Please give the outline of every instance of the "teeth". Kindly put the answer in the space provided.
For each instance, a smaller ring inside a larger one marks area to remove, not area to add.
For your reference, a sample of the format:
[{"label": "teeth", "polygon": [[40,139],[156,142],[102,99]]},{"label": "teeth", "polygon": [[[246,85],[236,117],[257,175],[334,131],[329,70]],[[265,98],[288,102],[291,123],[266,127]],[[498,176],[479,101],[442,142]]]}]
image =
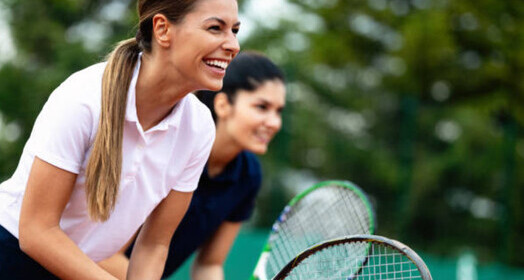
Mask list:
[{"label": "teeth", "polygon": [[263,133],[257,133],[257,136],[265,141],[270,141],[268,140],[272,137],[270,135]]},{"label": "teeth", "polygon": [[226,69],[228,65],[228,63],[224,61],[214,60],[209,60],[205,62],[207,63],[206,64],[213,66],[220,67],[218,68]]}]

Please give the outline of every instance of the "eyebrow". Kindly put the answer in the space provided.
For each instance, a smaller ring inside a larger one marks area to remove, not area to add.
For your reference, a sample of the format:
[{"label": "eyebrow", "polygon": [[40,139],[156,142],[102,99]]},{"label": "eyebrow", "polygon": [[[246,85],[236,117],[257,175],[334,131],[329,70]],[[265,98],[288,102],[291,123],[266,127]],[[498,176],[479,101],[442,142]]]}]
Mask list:
[{"label": "eyebrow", "polygon": [[[259,102],[262,102],[266,104],[273,104],[272,102],[262,97],[259,97],[257,98]],[[279,108],[285,108],[285,103],[281,106],[276,106]]]},{"label": "eyebrow", "polygon": [[[223,25],[227,25],[225,21],[223,19],[216,17],[211,17],[205,20],[206,21],[217,21],[221,24]],[[232,25],[235,27],[237,27],[241,25],[240,21],[239,21]]]}]

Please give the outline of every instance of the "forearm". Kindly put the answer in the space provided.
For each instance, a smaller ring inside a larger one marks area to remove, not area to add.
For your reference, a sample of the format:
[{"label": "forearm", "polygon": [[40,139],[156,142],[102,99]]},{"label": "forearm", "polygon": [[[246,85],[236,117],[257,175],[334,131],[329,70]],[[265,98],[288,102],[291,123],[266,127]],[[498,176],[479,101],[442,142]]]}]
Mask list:
[{"label": "forearm", "polygon": [[98,262],[97,264],[105,270],[110,273],[114,276],[119,279],[126,279],[127,272],[129,265],[129,260],[125,254],[121,252],[119,252],[111,257],[102,261]]},{"label": "forearm", "polygon": [[139,244],[137,243],[133,249],[128,268],[127,276],[129,280],[138,279],[160,279],[162,275],[169,248],[166,246],[158,244]]},{"label": "forearm", "polygon": [[40,228],[37,226],[31,226],[20,229],[20,245],[22,250],[28,255],[52,273],[62,279],[116,279],[100,267],[84,253],[80,249],[58,226],[49,228]]},{"label": "forearm", "polygon": [[223,265],[219,264],[199,264],[195,262],[192,267],[191,272],[191,279],[194,280],[223,280],[224,278],[224,274]]}]

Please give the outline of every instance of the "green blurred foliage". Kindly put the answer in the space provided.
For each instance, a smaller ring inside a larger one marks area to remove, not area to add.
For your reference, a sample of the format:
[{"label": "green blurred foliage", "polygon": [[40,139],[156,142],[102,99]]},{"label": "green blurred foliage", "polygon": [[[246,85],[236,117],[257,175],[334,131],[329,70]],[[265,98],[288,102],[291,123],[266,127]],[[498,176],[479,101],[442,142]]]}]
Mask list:
[{"label": "green blurred foliage", "polygon": [[[518,238],[524,234],[521,204],[524,200],[522,171],[524,167],[523,140],[524,110],[523,66],[524,44],[523,39],[524,1],[373,0],[346,1],[326,0],[294,0],[289,2],[295,13],[281,17],[276,28],[261,19],[256,23],[257,29],[243,45],[244,49],[258,49],[265,52],[285,69],[289,79],[289,101],[283,130],[264,159],[266,169],[276,165],[266,177],[272,178],[266,186],[266,199],[280,197],[273,189],[288,190],[290,184],[302,184],[308,180],[291,180],[298,173],[314,177],[308,181],[327,179],[348,179],[358,184],[372,196],[379,221],[378,233],[401,239],[417,248],[445,255],[457,255],[466,248],[472,248],[482,260],[500,260],[524,266],[521,255],[524,249]],[[268,205],[268,200],[261,200],[259,204]]]},{"label": "green blurred foliage", "polygon": [[[523,201],[524,169],[524,30],[524,2],[520,0],[463,0],[295,0],[286,2],[292,12],[274,11],[278,21],[262,17],[250,19],[254,28],[242,43],[242,49],[256,49],[265,53],[285,70],[288,82],[288,102],[284,114],[284,127],[274,140],[268,154],[262,157],[265,178],[254,225],[268,227],[294,193],[323,179],[346,179],[360,185],[371,197],[377,213],[379,225],[377,233],[399,239],[417,249],[449,256],[456,256],[465,249],[473,249],[484,261],[496,260],[523,266],[524,245],[518,239],[524,235]],[[8,19],[17,53],[14,59],[0,66],[0,179],[6,179],[13,171],[37,114],[50,93],[70,74],[102,59],[115,42],[134,35],[136,17],[134,1],[0,0],[9,11]],[[255,0],[239,1],[244,12]],[[12,139],[6,136],[8,131],[19,136]]]}]

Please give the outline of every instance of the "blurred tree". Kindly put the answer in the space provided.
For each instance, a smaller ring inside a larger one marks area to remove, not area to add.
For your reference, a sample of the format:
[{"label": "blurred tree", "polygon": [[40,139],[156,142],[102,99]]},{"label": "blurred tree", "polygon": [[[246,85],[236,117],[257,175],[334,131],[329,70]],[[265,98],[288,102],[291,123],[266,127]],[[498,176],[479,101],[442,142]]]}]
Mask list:
[{"label": "blurred tree", "polygon": [[[325,178],[349,179],[362,186],[374,199],[378,211],[379,233],[399,238],[418,247],[444,254],[456,254],[466,247],[474,248],[483,260],[493,259],[499,245],[497,238],[503,236],[507,243],[498,259],[524,265],[518,256],[524,249],[515,237],[524,235],[520,211],[524,196],[517,186],[524,185],[519,170],[523,170],[524,155],[516,149],[523,145],[522,128],[524,124],[524,32],[521,27],[524,19],[524,1],[372,0],[288,0],[288,14],[274,11],[279,19],[276,24],[260,17],[256,23],[257,29],[246,41],[242,48],[254,48],[265,52],[292,74],[289,80],[289,102],[293,110],[287,113],[289,119],[266,160],[266,165],[288,167],[278,169],[280,174],[266,174],[281,179],[267,188],[284,188],[294,183],[289,178],[308,169],[319,180]],[[514,122],[513,134],[507,134],[507,128],[496,121],[499,112],[505,112]],[[277,147],[285,144],[287,152]]]}]

